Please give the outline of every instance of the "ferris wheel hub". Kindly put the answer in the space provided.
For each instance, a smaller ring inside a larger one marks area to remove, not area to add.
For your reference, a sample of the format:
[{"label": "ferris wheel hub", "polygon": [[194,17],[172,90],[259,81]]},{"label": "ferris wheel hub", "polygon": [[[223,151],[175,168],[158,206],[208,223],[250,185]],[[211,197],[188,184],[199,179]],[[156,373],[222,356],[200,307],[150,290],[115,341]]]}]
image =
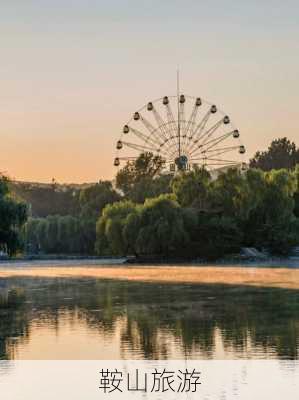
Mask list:
[{"label": "ferris wheel hub", "polygon": [[179,171],[180,170],[186,170],[188,165],[188,157],[184,155],[182,155],[180,156],[175,159],[175,163]]}]

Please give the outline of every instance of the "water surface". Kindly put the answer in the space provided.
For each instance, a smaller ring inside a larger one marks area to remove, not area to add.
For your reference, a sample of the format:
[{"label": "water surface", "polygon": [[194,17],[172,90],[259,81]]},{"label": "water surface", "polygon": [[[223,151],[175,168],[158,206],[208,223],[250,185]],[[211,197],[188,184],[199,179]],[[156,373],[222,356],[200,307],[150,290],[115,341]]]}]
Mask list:
[{"label": "water surface", "polygon": [[235,285],[156,283],[122,281],[91,278],[28,278],[13,277],[0,280],[0,292],[5,294],[13,287],[19,288],[21,301],[0,304],[0,359],[199,359],[241,359],[245,358],[260,359],[298,359],[299,351],[299,291],[277,288],[265,288]]}]

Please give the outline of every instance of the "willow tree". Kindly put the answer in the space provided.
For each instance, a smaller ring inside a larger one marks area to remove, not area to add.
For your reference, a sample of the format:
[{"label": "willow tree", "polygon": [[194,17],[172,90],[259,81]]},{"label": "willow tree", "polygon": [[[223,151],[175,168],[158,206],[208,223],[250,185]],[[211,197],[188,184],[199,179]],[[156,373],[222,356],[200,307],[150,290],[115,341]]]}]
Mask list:
[{"label": "willow tree", "polygon": [[193,171],[189,172],[182,172],[176,176],[174,178],[172,182],[172,189],[180,205],[184,207],[193,207],[205,210],[209,207],[208,195],[209,191],[209,186],[211,181],[211,177],[208,171],[203,168],[198,168]]},{"label": "willow tree", "polygon": [[0,178],[0,247],[3,251],[7,252],[10,256],[16,253],[21,247],[20,230],[27,218],[27,207],[25,203],[15,200],[10,194],[8,185],[9,181],[6,177],[2,176]]},{"label": "willow tree", "polygon": [[153,255],[161,255],[165,256],[178,255],[182,254],[182,249],[185,247],[189,240],[189,235],[185,227],[184,220],[184,216],[181,208],[178,203],[174,200],[173,196],[167,195],[162,195],[156,198],[146,200],[140,211],[138,233],[136,240],[136,250],[138,254]]},{"label": "willow tree", "polygon": [[95,248],[97,253],[101,255],[106,254],[123,255],[127,255],[130,249],[131,245],[124,233],[124,229],[128,217],[136,212],[136,207],[131,201],[122,201],[107,205],[104,209],[97,223],[96,230],[96,241]]}]

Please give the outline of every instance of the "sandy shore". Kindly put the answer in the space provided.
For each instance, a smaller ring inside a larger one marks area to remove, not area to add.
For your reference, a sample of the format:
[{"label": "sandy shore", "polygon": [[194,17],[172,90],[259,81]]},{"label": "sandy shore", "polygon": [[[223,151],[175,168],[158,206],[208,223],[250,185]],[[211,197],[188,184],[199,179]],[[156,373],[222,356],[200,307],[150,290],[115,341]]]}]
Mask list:
[{"label": "sandy shore", "polygon": [[12,268],[8,267],[0,269],[0,278],[17,277],[44,277],[48,278],[61,277],[76,278],[85,277],[105,279],[113,279],[145,282],[174,283],[211,284],[245,285],[265,287],[272,287],[292,289],[299,289],[299,269],[278,268],[232,267],[197,266],[199,267],[181,266],[137,267],[102,266],[98,267],[92,266],[62,266],[58,267],[40,266],[36,265],[33,267],[17,267]]}]

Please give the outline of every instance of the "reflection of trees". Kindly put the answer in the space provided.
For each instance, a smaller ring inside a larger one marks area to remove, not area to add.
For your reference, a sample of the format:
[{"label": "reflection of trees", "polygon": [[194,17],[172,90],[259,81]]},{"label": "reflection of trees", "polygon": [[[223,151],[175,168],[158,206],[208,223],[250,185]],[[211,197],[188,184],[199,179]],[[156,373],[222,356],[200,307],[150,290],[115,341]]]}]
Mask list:
[{"label": "reflection of trees", "polygon": [[28,337],[28,325],[26,317],[22,309],[25,299],[23,291],[15,288],[11,289],[7,287],[0,287],[0,359],[10,359],[15,357],[13,353],[14,347],[8,346],[8,342],[20,338],[25,341]]},{"label": "reflection of trees", "polygon": [[[231,349],[243,353],[246,357],[249,341],[254,354],[254,348],[262,348],[266,354],[273,353],[280,358],[298,358],[299,318],[299,292],[277,289],[262,289],[249,287],[209,286],[166,285],[162,289],[152,285],[140,285],[140,298],[138,294],[138,284],[127,284],[131,294],[128,300],[127,325],[123,340],[131,345],[132,350],[143,350],[144,357],[153,358],[164,356],[158,332],[162,330],[168,330],[180,341],[186,357],[191,357],[194,349],[199,350],[207,358],[211,357],[215,348],[215,335],[216,327],[220,330],[225,350]],[[140,307],[135,306],[139,299]]]},{"label": "reflection of trees", "polygon": [[17,286],[22,285],[25,289],[27,300],[32,301],[20,309],[10,310],[0,319],[0,358],[13,357],[14,342],[9,342],[8,337],[28,337],[32,323],[37,320],[40,325],[51,326],[59,333],[61,323],[66,320],[71,324],[86,324],[97,335],[102,338],[115,333],[116,329],[120,329],[121,350],[124,357],[137,354],[142,358],[166,358],[171,356],[170,344],[176,341],[187,358],[199,353],[206,358],[213,357],[215,349],[215,333],[220,332],[225,351],[242,356],[258,354],[256,349],[262,349],[264,353],[281,358],[295,359],[299,357],[298,351],[299,325],[299,292],[290,290],[212,285],[161,285],[145,283],[97,280],[93,279],[29,279],[19,280],[15,279],[12,283]]}]

